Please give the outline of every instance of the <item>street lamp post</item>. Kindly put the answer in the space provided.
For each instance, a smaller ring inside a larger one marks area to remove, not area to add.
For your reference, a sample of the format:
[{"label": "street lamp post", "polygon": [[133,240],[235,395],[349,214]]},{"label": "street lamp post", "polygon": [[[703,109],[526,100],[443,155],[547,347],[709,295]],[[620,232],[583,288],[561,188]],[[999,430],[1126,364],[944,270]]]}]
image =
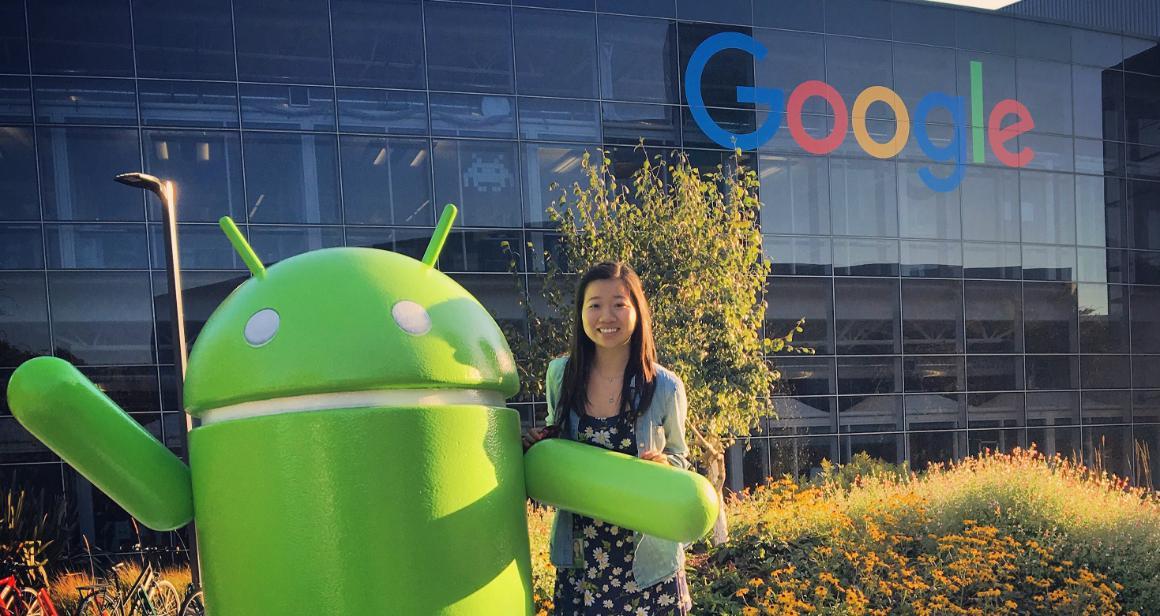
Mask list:
[{"label": "street lamp post", "polygon": [[[164,228],[164,238],[167,278],[170,302],[171,329],[175,370],[176,394],[179,405],[183,410],[183,385],[187,367],[187,346],[184,324],[183,298],[177,233],[175,188],[172,181],[163,181],[153,175],[135,172],[119,174],[114,179],[119,183],[147,190],[158,197],[162,205],[162,221]],[[192,521],[189,526],[191,542],[189,548],[192,583],[200,587],[200,570],[197,547],[197,537],[195,525]],[[189,432],[194,426],[192,416],[184,412],[185,434],[182,457],[188,464],[189,460]]]}]

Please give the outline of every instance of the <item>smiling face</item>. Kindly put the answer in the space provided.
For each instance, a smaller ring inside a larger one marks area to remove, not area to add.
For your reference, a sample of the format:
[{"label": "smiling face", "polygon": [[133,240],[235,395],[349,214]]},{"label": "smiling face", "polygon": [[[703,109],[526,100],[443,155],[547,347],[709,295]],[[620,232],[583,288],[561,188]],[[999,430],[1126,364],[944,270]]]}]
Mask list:
[{"label": "smiling face", "polygon": [[210,317],[192,349],[185,387],[185,406],[189,412],[208,422],[297,410],[423,403],[500,405],[519,389],[514,360],[497,323],[469,292],[438,270],[413,259],[387,251],[357,248],[335,248],[303,254],[271,267],[264,276],[251,279],[234,291]]},{"label": "smiling face", "polygon": [[592,280],[585,288],[581,314],[584,332],[596,346],[609,349],[628,345],[637,326],[638,314],[626,285],[619,279]]}]

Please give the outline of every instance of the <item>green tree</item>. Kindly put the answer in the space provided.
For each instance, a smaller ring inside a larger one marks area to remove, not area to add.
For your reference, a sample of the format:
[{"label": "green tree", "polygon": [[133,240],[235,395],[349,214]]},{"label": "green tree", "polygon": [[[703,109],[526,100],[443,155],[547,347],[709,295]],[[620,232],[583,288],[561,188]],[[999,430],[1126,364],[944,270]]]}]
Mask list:
[{"label": "green tree", "polygon": [[758,225],[758,180],[754,172],[739,165],[739,151],[727,163],[707,172],[697,170],[683,151],[647,158],[624,186],[611,172],[611,160],[594,161],[586,154],[582,162],[584,180],[562,191],[547,212],[559,236],[554,249],[543,252],[547,271],[542,294],[544,305],[527,307],[530,336],[517,339],[514,344],[526,398],[543,398],[545,366],[551,358],[567,353],[576,274],[601,261],[627,261],[639,274],[652,308],[659,360],[683,379],[689,403],[688,437],[692,457],[720,493],[725,479],[725,449],[774,412],[769,398],[780,375],[765,358],[772,353],[813,352],[793,345],[793,336],[805,321],[776,337],[762,337],[761,326],[765,312],[765,286],[769,270]]}]

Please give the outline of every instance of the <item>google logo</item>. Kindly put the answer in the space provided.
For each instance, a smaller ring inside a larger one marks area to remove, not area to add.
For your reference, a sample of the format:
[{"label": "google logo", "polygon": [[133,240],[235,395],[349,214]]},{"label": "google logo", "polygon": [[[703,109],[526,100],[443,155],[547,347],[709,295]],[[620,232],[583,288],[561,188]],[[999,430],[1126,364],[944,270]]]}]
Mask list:
[{"label": "google logo", "polygon": [[[743,86],[736,87],[737,102],[766,105],[771,109],[767,120],[753,132],[738,134],[725,130],[712,119],[703,101],[701,79],[708,61],[719,52],[729,48],[744,51],[762,61],[768,50],[751,36],[736,32],[725,32],[708,37],[692,54],[685,73],[686,94],[694,120],[710,139],[723,147],[753,150],[772,138],[780,128],[783,117],[793,139],[806,153],[825,155],[835,150],[844,140],[851,121],[857,143],[870,156],[881,159],[893,158],[900,153],[909,139],[911,128],[924,155],[939,163],[955,162],[953,173],[940,178],[927,166],[918,170],[919,176],[928,187],[937,192],[953,191],[961,182],[968,157],[965,98],[932,91],[919,101],[914,112],[914,121],[899,95],[888,87],[872,86],[857,94],[851,112],[837,90],[823,81],[813,80],[800,83],[786,98],[784,90]],[[1008,146],[1011,140],[1034,127],[1034,121],[1026,106],[1014,99],[1001,100],[990,110],[985,126],[982,86],[982,63],[973,60],[970,64],[971,162],[982,163],[985,159],[985,142],[999,161],[1010,167],[1022,167],[1034,160],[1035,152],[1030,146],[1014,151]],[[802,111],[804,104],[814,96],[823,99],[833,111],[834,123],[829,135],[819,138],[808,134],[803,126]],[[875,141],[866,126],[867,111],[875,102],[888,105],[896,119],[894,136],[883,142]],[[940,108],[950,111],[953,127],[953,137],[950,143],[940,146],[931,141],[925,123],[931,112]],[[1010,116],[1015,120],[1004,126]]]}]

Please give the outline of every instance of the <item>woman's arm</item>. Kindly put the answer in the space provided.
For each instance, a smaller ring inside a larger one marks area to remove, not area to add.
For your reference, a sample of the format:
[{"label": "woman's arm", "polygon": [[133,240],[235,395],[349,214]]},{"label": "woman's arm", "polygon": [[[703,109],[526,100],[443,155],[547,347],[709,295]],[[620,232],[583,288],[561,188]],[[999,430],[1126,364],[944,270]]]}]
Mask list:
[{"label": "woman's arm", "polygon": [[687,400],[684,386],[682,381],[674,375],[676,387],[672,399],[672,407],[664,416],[662,427],[664,431],[666,443],[664,448],[664,452],[671,466],[688,470],[691,466],[688,460],[688,448],[685,433],[685,425],[687,418]]}]

